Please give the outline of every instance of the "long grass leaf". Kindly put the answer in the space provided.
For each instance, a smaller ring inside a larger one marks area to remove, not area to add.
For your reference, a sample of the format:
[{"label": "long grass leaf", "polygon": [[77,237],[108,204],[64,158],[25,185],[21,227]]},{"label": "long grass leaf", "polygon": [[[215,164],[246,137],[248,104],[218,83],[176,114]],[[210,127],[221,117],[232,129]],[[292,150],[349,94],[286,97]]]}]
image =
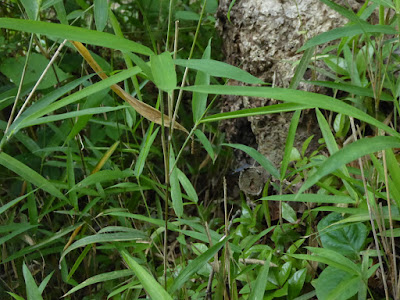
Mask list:
[{"label": "long grass leaf", "polygon": [[314,174],[309,177],[299,190],[298,194],[300,194],[312,186],[325,176],[340,168],[346,164],[351,162],[365,155],[390,148],[400,148],[400,139],[395,137],[383,136],[379,136],[371,138],[364,138],[357,141],[343,148],[337,152],[332,155],[320,165],[318,169]]},{"label": "long grass leaf", "polygon": [[140,281],[143,287],[152,299],[169,300],[173,299],[165,290],[154,278],[153,276],[140,265],[136,262],[134,258],[125,250],[120,250],[121,255],[130,268],[135,274]]},{"label": "long grass leaf", "polygon": [[128,51],[143,54],[149,56],[153,54],[153,51],[147,47],[138,43],[122,38],[116,36],[112,34],[82,28],[74,26],[39,21],[27,20],[12,18],[0,18],[0,28],[4,28],[32,33],[41,34],[64,39],[76,41],[123,51]]},{"label": "long grass leaf", "polygon": [[209,59],[192,59],[188,60],[180,59],[175,59],[174,61],[176,65],[178,65],[189,68],[197,70],[216,77],[220,77],[232,79],[243,82],[253,84],[263,84],[264,82],[260,79],[243,70],[223,62],[218,61]]},{"label": "long grass leaf", "polygon": [[299,195],[293,194],[287,194],[285,195],[273,195],[265,197],[260,198],[259,200],[278,201],[289,201],[300,202],[323,203],[333,203],[337,204],[342,203],[355,203],[355,202],[351,197],[345,196],[330,195],[318,194],[303,194]]},{"label": "long grass leaf", "polygon": [[282,160],[280,173],[281,177],[280,179],[282,180],[285,178],[287,169],[290,162],[290,156],[293,148],[295,137],[296,132],[298,125],[301,113],[301,110],[297,110],[293,115],[292,118],[288,132],[288,134],[286,140],[283,158]]},{"label": "long grass leaf", "polygon": [[172,295],[181,288],[184,284],[186,282],[190,279],[192,275],[203,267],[209,260],[213,258],[216,253],[226,244],[227,238],[225,237],[220,241],[216,244],[211,247],[188,264],[179,274],[174,281],[172,285],[168,290]]},{"label": "long grass leaf", "polygon": [[400,133],[358,109],[344,102],[331,97],[314,93],[304,91],[280,88],[258,87],[236,86],[190,86],[182,89],[195,92],[202,92],[212,94],[232,95],[256,97],[270,98],[287,102],[300,104],[308,106],[310,108],[320,108],[336,112],[356,118],[362,121],[366,122],[379,128],[394,136],[400,137]]},{"label": "long grass leaf", "polygon": [[78,285],[71,289],[65,294],[62,296],[65,297],[77,291],[90,285],[94,284],[111,280],[113,280],[133,275],[135,273],[131,270],[118,270],[120,271],[116,271],[99,274],[87,279]]},{"label": "long grass leaf", "polygon": [[271,257],[272,257],[272,253],[270,253],[267,258],[263,265],[259,274],[257,274],[257,278],[255,284],[249,297],[249,299],[260,300],[264,299],[264,295],[266,290],[266,286],[268,281],[268,277],[270,265]]},{"label": "long grass leaf", "polygon": [[67,200],[67,198],[51,183],[38,173],[26,165],[5,153],[3,151],[0,155],[0,164],[23,178],[27,181],[30,182],[39,188],[60,199]]},{"label": "long grass leaf", "polygon": [[268,158],[263,155],[253,148],[250,147],[245,145],[239,144],[225,144],[224,142],[223,146],[227,146],[238,149],[245,152],[246,153],[256,161],[267,171],[273,176],[277,179],[281,178],[280,177],[280,174],[278,170]]},{"label": "long grass leaf", "polygon": [[27,300],[43,300],[43,299],[37,285],[36,284],[34,279],[24,261],[23,266],[23,274],[26,286]]}]

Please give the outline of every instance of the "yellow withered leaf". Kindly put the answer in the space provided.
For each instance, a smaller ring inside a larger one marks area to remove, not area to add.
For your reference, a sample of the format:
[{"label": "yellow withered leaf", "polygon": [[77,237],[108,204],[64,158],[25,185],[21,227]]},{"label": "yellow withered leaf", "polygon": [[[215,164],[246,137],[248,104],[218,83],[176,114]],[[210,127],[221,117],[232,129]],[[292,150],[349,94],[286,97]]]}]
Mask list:
[{"label": "yellow withered leaf", "polygon": [[[157,124],[162,125],[162,113],[151,106],[137,99],[126,92],[121,87],[115,84],[110,87],[116,94],[128,103],[141,115],[147,119]],[[74,41],[70,41],[78,51],[81,55],[91,67],[99,76],[102,80],[109,78],[102,69],[93,58],[90,53],[87,49],[82,43]],[[181,125],[177,122],[174,122],[174,128],[182,131],[189,134],[187,130]],[[165,114],[163,115],[164,121],[164,126],[169,127],[171,122],[170,118]]]}]

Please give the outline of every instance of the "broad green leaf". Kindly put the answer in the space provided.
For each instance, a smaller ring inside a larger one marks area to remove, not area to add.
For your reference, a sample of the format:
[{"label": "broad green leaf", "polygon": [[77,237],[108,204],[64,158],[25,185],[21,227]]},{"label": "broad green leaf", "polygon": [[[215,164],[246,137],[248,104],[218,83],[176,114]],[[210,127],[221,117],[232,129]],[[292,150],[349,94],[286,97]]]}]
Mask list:
[{"label": "broad green leaf", "polygon": [[7,292],[7,294],[8,294],[14,298],[16,300],[26,300],[24,298],[20,296],[10,292]]},{"label": "broad green leaf", "polygon": [[171,148],[170,153],[170,158],[169,162],[170,170],[170,179],[171,195],[172,205],[175,212],[178,218],[182,217],[183,213],[183,202],[182,198],[181,189],[178,177],[178,169],[173,167],[175,163],[175,156],[173,151]]},{"label": "broad green leaf", "polygon": [[196,203],[198,203],[198,197],[196,191],[190,181],[184,173],[178,168],[177,169],[177,173],[180,184],[181,184],[189,198]]},{"label": "broad green leaf", "polygon": [[280,176],[279,172],[270,160],[261,154],[256,150],[253,148],[244,145],[238,144],[225,144],[224,142],[223,146],[227,146],[238,149],[245,152],[246,153],[256,161],[267,171],[273,176],[279,180]]},{"label": "broad green leaf", "polygon": [[224,113],[220,113],[211,115],[202,119],[200,123],[214,122],[228,119],[239,118],[253,116],[257,116],[267,114],[271,114],[285,112],[289,112],[297,110],[307,109],[312,108],[312,106],[299,104],[289,103],[282,103],[284,104],[279,104],[261,107],[252,108],[235,111],[228,112]]},{"label": "broad green leaf", "polygon": [[297,271],[296,271],[288,281],[289,284],[288,297],[289,300],[293,299],[299,295],[302,289],[303,288],[307,273],[307,269],[304,268]]},{"label": "broad green leaf", "polygon": [[165,290],[154,278],[151,274],[135,261],[135,259],[125,250],[120,250],[121,255],[130,268],[135,274],[140,281],[143,287],[152,299],[169,300],[173,299]]},{"label": "broad green leaf", "polygon": [[290,158],[292,151],[292,150],[294,143],[296,132],[298,125],[301,113],[301,110],[298,110],[293,114],[288,133],[285,146],[283,158],[282,160],[280,173],[281,177],[281,182],[286,177],[286,173],[288,166],[290,162]]},{"label": "broad green leaf", "polygon": [[94,15],[96,27],[97,30],[101,32],[103,31],[107,23],[108,17],[108,0],[94,0]]},{"label": "broad green leaf", "polygon": [[72,188],[69,192],[83,187],[86,187],[93,184],[100,183],[106,181],[111,181],[119,179],[123,179],[127,177],[133,176],[134,174],[133,170],[129,169],[123,171],[117,170],[107,170],[99,171],[95,173],[90,175],[77,184],[76,186]]},{"label": "broad green leaf", "polygon": [[332,213],[322,219],[317,225],[320,239],[323,247],[329,249],[333,250],[353,259],[359,259],[359,252],[363,249],[368,233],[366,226],[362,223],[358,223],[339,225],[334,224],[344,218],[339,213]]},{"label": "broad green leaf", "polygon": [[26,288],[27,300],[43,300],[43,299],[37,285],[36,284],[34,279],[24,261],[23,266],[23,274],[25,282]]},{"label": "broad green leaf", "polygon": [[203,132],[197,129],[194,132],[197,137],[201,143],[204,147],[208,154],[211,158],[213,162],[214,162],[216,158],[214,152],[213,148],[210,142]]},{"label": "broad green leaf", "polygon": [[173,294],[181,288],[187,281],[191,279],[191,276],[202,268],[204,264],[208,263],[209,260],[213,258],[216,253],[226,244],[227,238],[225,237],[220,241],[211,247],[205,252],[190,262],[179,274],[175,279],[172,285],[169,289],[170,294]]},{"label": "broad green leaf", "polygon": [[150,56],[154,52],[147,47],[132,41],[118,37],[112,34],[82,28],[68,25],[37,21],[8,18],[0,18],[0,28],[4,28],[32,33],[41,34],[64,39],[76,41],[123,51],[130,51]]},{"label": "broad green leaf", "polygon": [[150,59],[151,65],[152,74],[154,79],[154,82],[158,88],[164,91],[169,93],[173,91],[176,87],[177,83],[177,78],[173,61],[169,52],[165,52],[158,55],[151,55]]},{"label": "broad green leaf", "polygon": [[78,285],[71,289],[65,294],[62,296],[65,297],[83,288],[96,283],[103,282],[133,275],[135,273],[131,270],[118,270],[120,271],[115,271],[99,274],[87,279]]},{"label": "broad green leaf", "polygon": [[[49,62],[49,60],[42,55],[35,53],[31,53],[30,56],[24,79],[24,84],[31,84],[36,82],[42,74]],[[26,56],[18,56],[16,57],[10,57],[5,59],[0,66],[0,71],[12,81],[16,84],[19,84],[21,77],[22,72],[24,68],[25,64]],[[57,65],[53,64],[52,68],[50,68],[39,85],[37,89],[46,89],[51,87],[58,83],[57,78],[61,82],[70,77],[70,75],[62,71]],[[55,75],[54,70],[56,73]]]},{"label": "broad green leaf", "polygon": [[269,271],[271,258],[272,256],[272,252],[270,252],[264,264],[261,268],[261,270],[259,274],[257,274],[257,278],[255,284],[249,297],[249,299],[260,300],[264,299],[264,294],[265,294]]},{"label": "broad green leaf", "polygon": [[176,65],[177,65],[193,69],[203,72],[212,76],[232,79],[243,82],[253,84],[263,84],[264,82],[260,79],[243,70],[223,62],[218,61],[209,59],[192,59],[188,60],[180,59],[175,59],[174,61]]},{"label": "broad green leaf", "polygon": [[346,300],[350,298],[357,293],[358,289],[358,282],[362,279],[358,276],[355,276],[342,270],[329,266],[325,268],[319,276],[316,282],[315,287],[318,299],[321,300]]},{"label": "broad green leaf", "polygon": [[325,44],[331,41],[345,37],[351,37],[359,34],[370,33],[382,33],[392,35],[398,34],[397,33],[396,29],[390,26],[386,25],[363,25],[355,24],[357,25],[352,25],[336,28],[327,32],[325,32],[307,41],[298,51],[299,52],[303,51],[311,47],[320,45]]},{"label": "broad green leaf", "polygon": [[299,195],[312,186],[325,176],[340,168],[346,164],[351,162],[365,155],[390,148],[400,148],[400,139],[395,137],[385,136],[379,136],[371,138],[364,138],[357,141],[343,148],[337,152],[332,155],[321,164],[316,172],[309,177],[298,192]]},{"label": "broad green leaf", "polygon": [[288,194],[284,195],[273,195],[261,198],[258,200],[279,201],[289,201],[300,202],[323,203],[334,203],[338,204],[341,203],[355,203],[355,202],[351,197],[347,196],[328,195],[320,194],[303,194],[299,195],[295,194]]},{"label": "broad green leaf", "polygon": [[28,16],[30,20],[36,20],[38,16],[40,9],[40,5],[41,7],[42,0],[21,0],[22,5],[23,5]]},{"label": "broad green leaf", "polygon": [[309,108],[320,108],[344,114],[368,123],[377,127],[395,136],[400,137],[400,133],[358,109],[344,102],[331,97],[314,93],[303,91],[279,88],[259,87],[237,86],[213,86],[194,86],[182,88],[185,90],[195,92],[200,92],[212,94],[234,95],[241,96],[257,97],[270,98],[278,100],[305,105]]},{"label": "broad green leaf", "polygon": [[97,234],[85,237],[80,239],[75,242],[63,252],[61,256],[60,263],[66,255],[70,252],[80,247],[86,246],[90,244],[99,243],[113,242],[130,241],[141,239],[147,239],[147,236],[143,233],[139,231],[133,232],[127,232],[109,233],[105,233]]},{"label": "broad green leaf", "polygon": [[[202,93],[193,93],[192,101],[193,121],[195,122],[199,121],[206,109],[207,103],[208,94]],[[206,73],[201,71],[197,71],[195,82],[195,85],[209,85],[210,81],[210,75]],[[211,40],[210,38],[208,45],[204,51],[203,54],[202,59],[210,59],[211,51]]]},{"label": "broad green leaf", "polygon": [[56,10],[58,20],[62,23],[60,24],[64,24],[68,25],[67,15],[66,12],[65,7],[63,1],[59,1],[53,5],[55,10]]},{"label": "broad green leaf", "polygon": [[60,199],[67,200],[65,196],[51,183],[42,176],[32,169],[14,158],[3,152],[0,155],[0,164],[20,176],[25,180],[33,184],[39,188]]}]

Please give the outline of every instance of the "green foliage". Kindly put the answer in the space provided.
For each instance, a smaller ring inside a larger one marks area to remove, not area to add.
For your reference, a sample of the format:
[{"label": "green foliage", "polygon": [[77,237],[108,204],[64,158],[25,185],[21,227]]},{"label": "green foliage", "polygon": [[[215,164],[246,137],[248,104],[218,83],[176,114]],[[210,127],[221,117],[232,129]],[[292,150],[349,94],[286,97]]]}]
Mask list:
[{"label": "green foliage", "polygon": [[[143,1],[69,0],[65,1],[19,1],[11,1],[4,10],[8,14],[0,19],[0,50],[0,108],[0,166],[2,193],[0,205],[2,257],[0,263],[7,274],[0,282],[0,299],[55,299],[63,296],[69,299],[219,299],[336,299],[399,298],[396,249],[399,230],[394,222],[400,220],[400,170],[397,150],[400,146],[399,115],[398,32],[400,1],[372,1],[354,12],[329,0],[320,0],[350,22],[346,25],[309,39],[298,51],[304,51],[288,89],[262,86],[268,84],[238,67],[222,62],[215,26],[218,1]],[[215,122],[222,120],[288,112],[292,115],[280,168],[251,146],[225,143],[223,134]],[[239,192],[233,200],[235,184],[230,168],[232,150],[241,151],[248,156],[269,175],[259,198]],[[285,103],[218,114],[215,104],[220,95],[271,98]],[[299,150],[293,146],[304,110],[314,110],[321,137],[318,150],[307,151],[316,137],[310,136]],[[330,80],[307,82],[325,88],[326,95],[296,90],[308,69]],[[380,24],[370,23],[375,10]],[[247,85],[226,85],[231,79]],[[383,284],[379,287],[369,284],[374,280]],[[235,1],[229,5],[228,20]]]}]

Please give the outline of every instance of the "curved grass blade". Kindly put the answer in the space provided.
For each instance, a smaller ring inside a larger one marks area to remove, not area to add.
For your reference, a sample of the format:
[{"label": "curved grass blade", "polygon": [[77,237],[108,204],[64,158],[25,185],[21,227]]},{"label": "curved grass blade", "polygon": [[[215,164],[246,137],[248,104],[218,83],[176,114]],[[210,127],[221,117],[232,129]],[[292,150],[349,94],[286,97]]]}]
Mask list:
[{"label": "curved grass blade", "polygon": [[147,239],[147,236],[143,233],[139,231],[129,232],[107,233],[97,234],[90,236],[84,237],[74,243],[63,252],[61,256],[60,263],[66,255],[70,252],[78,248],[91,244],[97,243],[114,242],[129,241],[141,239]]},{"label": "curved grass blade", "polygon": [[301,59],[299,64],[296,69],[294,76],[293,76],[289,85],[290,90],[291,89],[297,89],[297,88],[305,73],[308,67],[308,65],[314,53],[315,47],[311,47],[305,51]]},{"label": "curved grass blade", "polygon": [[178,168],[176,168],[179,181],[189,198],[196,203],[198,203],[198,197],[196,191],[193,186],[192,184],[185,174]]},{"label": "curved grass blade", "polygon": [[134,173],[136,177],[138,177],[142,174],[145,163],[147,158],[150,151],[151,146],[152,146],[154,141],[157,136],[159,129],[159,128],[156,129],[154,133],[150,134],[153,128],[154,127],[150,125],[147,134],[143,140],[143,144],[141,146],[140,153],[135,165]]},{"label": "curved grass blade", "polygon": [[216,157],[215,156],[214,151],[210,142],[203,132],[197,129],[196,129],[194,133],[197,137],[211,158],[214,163]]},{"label": "curved grass blade", "polygon": [[84,179],[72,188],[69,192],[83,187],[86,187],[93,184],[100,183],[106,181],[110,181],[123,178],[129,177],[134,175],[134,174],[133,170],[129,169],[123,171],[117,170],[107,170],[99,171],[95,173],[93,173]]},{"label": "curved grass blade", "polygon": [[238,149],[245,152],[246,153],[255,160],[267,171],[273,176],[277,179],[281,178],[280,177],[280,174],[278,170],[269,159],[264,156],[258,152],[258,151],[251,147],[240,144],[225,144],[224,142],[223,146],[227,146]]},{"label": "curved grass blade", "polygon": [[99,274],[87,279],[67,292],[67,293],[62,296],[65,297],[81,289],[90,285],[102,282],[121,278],[133,275],[135,273],[131,270],[118,270],[120,271],[116,271]]},{"label": "curved grass blade", "polygon": [[176,279],[175,278],[173,285],[169,289],[170,294],[173,294],[183,286],[185,282],[189,280],[192,275],[203,267],[210,259],[214,257],[214,256],[225,244],[227,240],[227,237],[224,237],[223,239],[193,260],[181,271]]},{"label": "curved grass blade", "polygon": [[67,200],[67,198],[63,195],[59,189],[58,189],[51,183],[38,173],[29,167],[14,158],[3,152],[0,155],[0,164],[23,178],[27,181],[33,184],[39,188],[45,191],[54,196],[63,200]]},{"label": "curved grass blade", "polygon": [[300,194],[312,186],[325,176],[340,168],[346,164],[351,162],[365,155],[390,148],[400,148],[400,139],[395,137],[383,136],[378,136],[371,138],[364,138],[357,141],[343,148],[337,152],[332,155],[321,164],[316,172],[308,178],[306,182],[302,186],[297,194]]},{"label": "curved grass blade", "polygon": [[97,30],[101,32],[103,31],[107,23],[108,17],[108,1],[106,0],[94,0],[94,15],[96,27]]},{"label": "curved grass blade", "polygon": [[101,32],[68,25],[51,23],[47,22],[28,20],[9,18],[0,18],[0,28],[4,28],[32,33],[41,34],[64,39],[76,41],[123,51],[130,51],[150,56],[150,55],[154,54],[152,50],[145,46],[127,39],[121,38],[109,33]]},{"label": "curved grass blade", "polygon": [[135,274],[141,282],[143,287],[152,299],[169,300],[173,299],[165,290],[154,278],[153,276],[134,260],[135,259],[124,249],[119,251],[121,255],[130,268]]},{"label": "curved grass blade", "polygon": [[0,207],[0,214],[1,214],[11,207],[15,205],[24,199],[28,196],[37,191],[37,189],[33,190],[7,203]]},{"label": "curved grass blade", "polygon": [[232,79],[243,82],[253,84],[263,84],[264,82],[260,79],[241,69],[233,66],[226,63],[214,60],[208,59],[192,59],[188,60],[182,59],[175,59],[174,61],[176,65],[177,65],[193,69],[203,72],[212,76]]},{"label": "curved grass blade", "polygon": [[328,96],[304,91],[280,88],[259,87],[237,86],[217,86],[194,86],[182,88],[185,90],[195,92],[202,92],[212,94],[235,95],[242,96],[257,97],[270,98],[287,102],[300,104],[308,106],[308,108],[320,108],[336,112],[353,117],[377,127],[394,136],[400,137],[400,133],[381,122],[358,109],[344,102]]}]

